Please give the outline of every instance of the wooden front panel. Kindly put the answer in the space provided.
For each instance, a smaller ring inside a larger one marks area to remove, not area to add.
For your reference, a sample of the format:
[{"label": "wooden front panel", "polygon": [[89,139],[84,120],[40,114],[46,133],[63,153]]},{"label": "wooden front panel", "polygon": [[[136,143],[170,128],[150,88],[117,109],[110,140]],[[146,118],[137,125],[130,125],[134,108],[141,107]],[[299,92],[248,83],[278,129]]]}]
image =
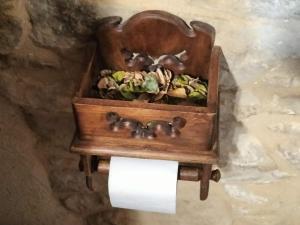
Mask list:
[{"label": "wooden front panel", "polygon": [[[207,151],[209,147],[211,136],[213,120],[215,114],[175,111],[170,111],[155,109],[139,108],[124,106],[113,106],[97,104],[87,104],[80,100],[74,103],[75,112],[80,136],[82,140],[98,139],[103,141],[112,142],[114,147],[123,145],[126,143],[130,148],[135,148],[139,149],[144,148],[154,148],[158,150],[164,149],[170,151],[181,151],[194,153],[203,150]],[[115,112],[123,117],[135,119],[145,124],[150,121],[155,120],[160,120],[171,121],[173,117],[178,116],[183,118],[187,121],[185,126],[179,131],[181,132],[179,136],[175,138],[159,133],[158,136],[151,140],[145,139],[143,138],[139,139],[131,137],[131,132],[127,129],[122,129],[114,133],[109,127],[109,125],[106,119],[106,114],[109,112]]]}]

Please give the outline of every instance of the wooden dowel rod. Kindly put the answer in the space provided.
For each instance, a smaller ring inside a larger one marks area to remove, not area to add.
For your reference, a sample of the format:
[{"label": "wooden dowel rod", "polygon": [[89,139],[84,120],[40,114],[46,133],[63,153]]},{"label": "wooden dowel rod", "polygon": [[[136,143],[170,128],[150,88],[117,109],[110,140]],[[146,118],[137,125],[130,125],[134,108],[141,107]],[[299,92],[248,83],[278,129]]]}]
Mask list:
[{"label": "wooden dowel rod", "polygon": [[[198,181],[201,179],[202,175],[202,171],[200,168],[194,167],[183,166],[179,166],[179,170],[178,177],[179,180],[196,181]],[[109,174],[109,170],[110,164],[109,160],[100,160],[98,164],[98,172],[102,174]],[[211,174],[211,175],[210,179],[216,182],[218,182],[220,179],[221,175],[219,170],[213,170]]]},{"label": "wooden dowel rod", "polygon": [[98,172],[102,174],[108,174],[109,172],[110,162],[107,160],[100,160],[98,164]]},{"label": "wooden dowel rod", "polygon": [[198,168],[193,167],[179,166],[179,170],[178,177],[179,180],[196,181],[199,181],[200,179],[200,169]]}]

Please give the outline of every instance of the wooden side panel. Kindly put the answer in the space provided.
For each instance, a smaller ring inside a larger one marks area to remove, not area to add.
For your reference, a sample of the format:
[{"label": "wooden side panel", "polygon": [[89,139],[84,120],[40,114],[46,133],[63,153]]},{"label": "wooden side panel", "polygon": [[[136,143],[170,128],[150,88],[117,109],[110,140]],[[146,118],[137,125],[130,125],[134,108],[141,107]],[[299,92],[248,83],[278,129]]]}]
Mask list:
[{"label": "wooden side panel", "polygon": [[80,84],[75,96],[78,97],[88,96],[91,88],[92,83],[92,79],[94,74],[95,65],[98,60],[96,49],[96,46],[88,46],[86,50],[86,56],[88,61],[83,63],[84,66],[86,67],[84,72],[81,78]]},{"label": "wooden side panel", "polygon": [[220,62],[220,56],[222,53],[222,51],[220,47],[218,46],[214,46],[212,50],[211,59],[210,57],[209,73],[208,92],[207,105],[209,110],[216,113],[218,104],[219,84],[219,80]]}]

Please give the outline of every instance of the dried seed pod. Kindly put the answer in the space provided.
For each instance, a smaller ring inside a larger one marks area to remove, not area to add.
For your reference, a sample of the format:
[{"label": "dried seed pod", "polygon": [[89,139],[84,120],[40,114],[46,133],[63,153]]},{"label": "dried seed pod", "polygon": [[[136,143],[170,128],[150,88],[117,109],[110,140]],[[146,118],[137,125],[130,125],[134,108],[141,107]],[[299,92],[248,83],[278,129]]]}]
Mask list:
[{"label": "dried seed pod", "polygon": [[163,74],[162,70],[159,68],[157,68],[156,73],[158,76],[160,84],[164,86],[166,85],[166,79],[165,74]]},{"label": "dried seed pod", "polygon": [[187,98],[187,96],[185,88],[181,87],[183,88],[180,88],[170,89],[167,93],[169,96],[179,98]]},{"label": "dried seed pod", "polygon": [[101,70],[100,73],[101,77],[104,77],[113,73],[113,71],[112,70],[104,69],[105,70]]},{"label": "dried seed pod", "polygon": [[[140,71],[131,72],[123,71],[118,71],[104,70],[100,72],[101,77],[97,84],[99,91],[99,93],[102,98],[115,99],[136,100],[140,101],[165,103],[171,100],[174,104],[178,104],[185,99],[191,102],[199,102],[207,97],[207,84],[198,78],[194,78],[187,75],[176,75],[173,80],[173,76],[170,70],[166,69],[159,65],[153,66],[150,72]],[[168,96],[172,97],[174,98],[168,98]]]},{"label": "dried seed pod", "polygon": [[202,81],[198,78],[193,78],[187,75],[177,75],[172,81],[172,86],[169,90],[167,94],[172,97],[180,98],[184,98],[189,100],[196,101],[207,98],[207,87],[206,83]]},{"label": "dried seed pod", "polygon": [[172,75],[171,71],[170,71],[166,69],[161,70],[161,68],[157,68],[156,72],[159,78],[160,84],[161,85],[160,92],[156,95],[155,100],[156,101],[160,100],[164,95],[166,95],[169,88]]},{"label": "dried seed pod", "polygon": [[97,86],[99,89],[103,89],[107,88],[108,84],[108,78],[105,77],[99,81],[97,85]]}]

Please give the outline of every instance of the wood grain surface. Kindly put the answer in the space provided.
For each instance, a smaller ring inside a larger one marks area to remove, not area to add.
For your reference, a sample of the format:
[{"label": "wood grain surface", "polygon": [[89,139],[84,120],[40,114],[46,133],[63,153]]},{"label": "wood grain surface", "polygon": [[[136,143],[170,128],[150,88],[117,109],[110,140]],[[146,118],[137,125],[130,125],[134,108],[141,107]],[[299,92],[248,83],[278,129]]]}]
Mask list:
[{"label": "wood grain surface", "polygon": [[[183,73],[200,77],[207,80],[209,76],[209,65],[212,48],[214,44],[215,32],[214,28],[208,24],[198,21],[191,21],[189,27],[181,18],[163,11],[151,10],[139,13],[133,16],[122,24],[122,17],[108,17],[101,20],[98,30],[97,36],[100,47],[99,54],[104,67],[117,70],[134,71],[142,70],[153,63],[153,58],[159,58],[159,63],[171,70],[176,74]],[[138,57],[133,57],[134,52]],[[180,57],[176,57],[179,53]]]},{"label": "wood grain surface", "polygon": [[[221,47],[213,46],[215,33],[214,28],[204,22],[192,21],[189,26],[177,16],[161,11],[145,11],[135,15],[122,23],[121,17],[108,17],[101,20],[97,33],[98,47],[91,55],[91,59],[84,74],[79,88],[73,100],[73,105],[77,128],[77,135],[72,145],[71,150],[80,154],[97,155],[105,157],[109,157],[114,155],[146,158],[175,160],[186,163],[215,163],[218,158],[218,104],[219,57],[221,53]],[[159,58],[158,62],[177,73],[185,73],[195,76],[199,76],[204,79],[208,79],[208,93],[207,106],[191,106],[171,105],[130,101],[112,100],[95,98],[91,91],[94,80],[101,68],[123,70],[141,70],[153,63],[153,58]],[[160,120],[171,121],[173,117],[178,116],[183,118],[187,121],[185,126],[180,131],[180,136],[175,138],[165,135],[160,135],[153,140],[133,138],[128,130],[123,129],[113,133],[105,117],[108,112],[115,112],[124,117],[138,120],[144,123],[154,120]]]}]

